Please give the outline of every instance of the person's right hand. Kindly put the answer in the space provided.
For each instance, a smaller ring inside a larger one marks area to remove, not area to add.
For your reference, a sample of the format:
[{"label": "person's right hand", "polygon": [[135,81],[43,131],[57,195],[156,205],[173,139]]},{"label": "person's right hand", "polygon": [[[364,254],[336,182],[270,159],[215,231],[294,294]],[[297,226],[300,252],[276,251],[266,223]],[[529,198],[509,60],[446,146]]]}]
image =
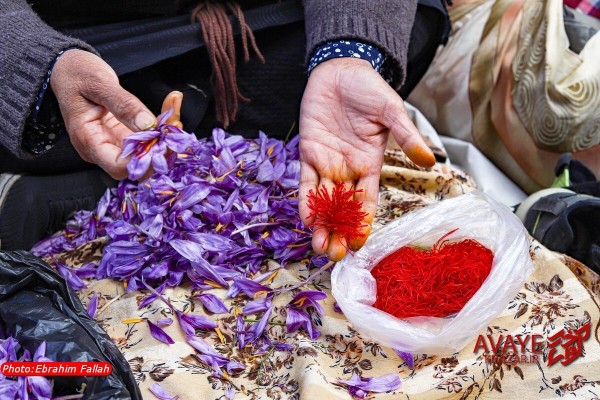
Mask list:
[{"label": "person's right hand", "polygon": [[57,61],[53,69],[50,82],[51,87],[58,101],[68,134],[75,149],[84,160],[98,165],[115,179],[124,179],[127,175],[126,165],[128,160],[120,158],[123,138],[134,132],[148,129],[156,124],[156,118],[139,99],[121,87],[117,75],[107,63],[93,53],[76,49],[66,51]]}]

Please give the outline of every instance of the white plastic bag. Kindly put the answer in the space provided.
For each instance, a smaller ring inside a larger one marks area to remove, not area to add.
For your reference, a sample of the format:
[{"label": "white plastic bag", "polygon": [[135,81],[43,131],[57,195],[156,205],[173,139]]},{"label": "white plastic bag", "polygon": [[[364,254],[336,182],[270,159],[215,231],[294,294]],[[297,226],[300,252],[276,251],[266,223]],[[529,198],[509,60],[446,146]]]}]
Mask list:
[{"label": "white plastic bag", "polygon": [[[506,207],[480,192],[473,192],[453,199],[446,200],[410,213],[390,223],[371,235],[364,247],[352,255],[347,256],[335,266],[332,276],[332,293],[347,318],[361,335],[398,350],[415,353],[448,354],[459,351],[476,336],[484,331],[488,324],[501,313],[518,292],[534,269],[529,253],[529,242],[527,232],[518,218]],[[441,236],[456,228],[460,228],[446,239],[453,241],[468,238],[475,239],[495,253],[491,272],[481,287],[460,312],[451,317],[418,317],[399,319],[372,306],[376,298],[376,282],[369,271],[386,255],[408,244],[431,247]]]}]

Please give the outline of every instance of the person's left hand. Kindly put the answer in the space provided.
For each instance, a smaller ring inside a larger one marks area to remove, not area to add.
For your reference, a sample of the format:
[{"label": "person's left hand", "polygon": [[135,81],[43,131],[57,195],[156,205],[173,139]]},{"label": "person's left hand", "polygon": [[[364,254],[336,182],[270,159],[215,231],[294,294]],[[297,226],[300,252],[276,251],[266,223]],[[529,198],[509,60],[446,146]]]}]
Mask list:
[{"label": "person's left hand", "polygon": [[314,220],[310,217],[311,211],[307,205],[307,198],[310,191],[316,192],[318,187],[325,187],[330,192],[336,182],[342,182],[347,186],[362,191],[355,194],[355,199],[363,203],[363,211],[367,213],[364,222],[363,236],[349,243],[326,229],[317,229],[313,232],[312,247],[317,254],[327,253],[331,261],[339,261],[345,256],[347,249],[356,250],[362,246],[368,237],[378,202],[380,172],[388,136],[390,131],[409,158],[420,166],[429,167],[435,163],[434,156],[407,114],[401,98],[372,67],[368,61],[354,58],[339,58],[323,62],[312,71],[303,96],[300,112],[300,151],[301,171],[299,201],[299,211],[303,223],[308,226]]}]

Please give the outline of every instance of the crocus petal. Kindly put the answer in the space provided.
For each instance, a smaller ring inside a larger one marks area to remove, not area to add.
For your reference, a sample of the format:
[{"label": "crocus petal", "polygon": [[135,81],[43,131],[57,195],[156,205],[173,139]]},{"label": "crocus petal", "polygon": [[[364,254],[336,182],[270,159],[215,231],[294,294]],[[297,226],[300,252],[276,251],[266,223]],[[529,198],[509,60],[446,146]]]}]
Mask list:
[{"label": "crocus petal", "polygon": [[57,271],[67,282],[74,290],[81,290],[87,287],[85,283],[74,273],[69,269],[66,265],[59,262],[56,262]]},{"label": "crocus petal", "polygon": [[150,166],[151,161],[151,157],[149,155],[145,155],[140,158],[136,156],[132,157],[128,163],[127,168],[129,179],[133,180],[137,180],[144,176],[148,170]]},{"label": "crocus petal", "polygon": [[245,370],[245,368],[244,364],[234,360],[230,361],[226,364],[226,369],[228,373],[228,374],[233,375],[241,372]]},{"label": "crocus petal", "polygon": [[254,323],[249,330],[252,337],[252,341],[255,341],[262,336],[265,330],[268,323],[268,320],[272,312],[274,306],[270,306],[258,322]]},{"label": "crocus petal", "polygon": [[91,298],[87,307],[87,311],[88,315],[92,318],[94,318],[97,312],[98,300],[98,294],[94,293]]},{"label": "crocus petal", "polygon": [[339,306],[339,305],[336,300],[333,305],[334,311],[338,313],[343,314],[343,312]]},{"label": "crocus petal", "polygon": [[52,396],[52,386],[50,382],[47,378],[40,376],[28,376],[26,380],[31,391],[34,395],[36,399],[50,399]]},{"label": "crocus petal", "polygon": [[164,291],[166,287],[166,283],[162,283],[158,288],[155,289],[156,293],[155,293],[152,293],[142,300],[139,305],[138,308],[139,309],[143,308],[150,304],[158,298],[158,297],[157,293],[161,295]]},{"label": "crocus petal", "polygon": [[[233,278],[234,284],[232,285],[232,289],[234,288],[243,292],[248,296],[252,298],[254,297],[256,293],[263,292],[267,293],[272,291],[270,288],[261,284],[248,279],[239,277],[240,278]],[[232,297],[230,294],[228,291],[228,296]]]},{"label": "crocus petal", "polygon": [[165,319],[160,319],[156,321],[156,325],[162,328],[162,327],[166,327],[171,325],[173,323],[173,319],[171,318],[163,318]]},{"label": "crocus petal", "polygon": [[10,379],[5,379],[0,381],[0,398],[5,399],[15,399],[16,396],[19,390],[19,385],[18,381],[8,380]]},{"label": "crocus petal", "polygon": [[413,354],[409,352],[405,352],[395,349],[394,350],[399,357],[407,364],[408,368],[413,369],[414,369],[414,356]]},{"label": "crocus petal", "polygon": [[312,340],[316,340],[320,335],[320,334],[313,326],[311,318],[303,311],[292,307],[288,307],[287,310],[286,323],[287,331],[291,333],[296,331],[302,327],[306,330]]},{"label": "crocus petal", "polygon": [[178,400],[179,396],[171,396],[162,386],[157,383],[153,383],[149,388],[149,389],[154,396],[161,400]]},{"label": "crocus petal", "polygon": [[271,305],[271,300],[270,296],[265,298],[259,299],[246,303],[243,309],[243,314],[247,315],[259,313],[266,311]]},{"label": "crocus petal", "polygon": [[177,316],[179,320],[181,328],[189,335],[195,335],[195,329],[213,329],[218,327],[218,325],[206,317],[198,315],[186,314],[180,313],[182,312],[177,312]]},{"label": "crocus petal", "polygon": [[216,296],[212,294],[207,293],[197,294],[196,296],[201,302],[204,307],[209,311],[216,314],[228,313],[228,309],[222,301]]},{"label": "crocus petal", "polygon": [[275,349],[278,351],[292,351],[294,350],[294,346],[286,343],[279,343],[275,345]]},{"label": "crocus petal", "polygon": [[365,392],[372,392],[381,393],[396,390],[402,385],[398,374],[393,373],[379,377],[362,377],[354,373],[353,374],[350,380],[339,380],[338,383],[346,385],[351,393],[355,396],[364,398],[366,394]]},{"label": "crocus petal", "polygon": [[151,335],[156,339],[164,343],[170,344],[174,344],[174,340],[162,329],[148,320],[147,321]]},{"label": "crocus petal", "polygon": [[225,398],[228,400],[234,400],[236,392],[235,392],[234,388],[230,385],[228,385],[225,389]]}]

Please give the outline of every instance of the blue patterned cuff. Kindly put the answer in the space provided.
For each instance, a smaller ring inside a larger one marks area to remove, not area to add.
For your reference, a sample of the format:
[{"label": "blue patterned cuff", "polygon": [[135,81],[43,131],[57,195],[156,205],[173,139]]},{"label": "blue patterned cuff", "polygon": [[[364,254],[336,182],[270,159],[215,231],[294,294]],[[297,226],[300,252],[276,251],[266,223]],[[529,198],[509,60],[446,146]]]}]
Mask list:
[{"label": "blue patterned cuff", "polygon": [[354,40],[347,40],[336,40],[327,42],[317,47],[309,62],[307,71],[309,76],[314,68],[321,63],[330,59],[340,57],[351,57],[363,59],[369,61],[375,70],[380,74],[385,60],[385,56],[378,48],[373,45]]},{"label": "blue patterned cuff", "polygon": [[50,80],[53,68],[55,64],[62,54],[66,51],[75,47],[69,47],[60,51],[50,65],[42,85],[32,109],[31,116],[32,121],[34,124],[37,123],[38,115],[45,96],[45,94],[50,84]]}]

